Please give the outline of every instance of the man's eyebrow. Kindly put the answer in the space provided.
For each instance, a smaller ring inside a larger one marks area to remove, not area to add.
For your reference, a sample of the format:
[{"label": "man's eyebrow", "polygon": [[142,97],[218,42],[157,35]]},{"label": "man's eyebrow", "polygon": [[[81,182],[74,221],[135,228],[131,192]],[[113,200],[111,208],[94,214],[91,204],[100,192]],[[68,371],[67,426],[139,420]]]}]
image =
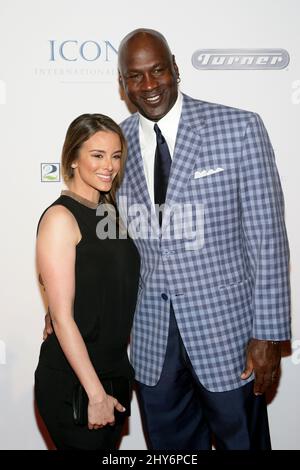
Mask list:
[{"label": "man's eyebrow", "polygon": [[[131,69],[129,66],[125,73],[126,74],[134,72],[141,72],[145,70],[145,68],[143,67],[139,68],[133,67]],[[166,62],[157,62],[149,67],[149,69],[152,69],[158,67],[164,67],[166,66]]]}]

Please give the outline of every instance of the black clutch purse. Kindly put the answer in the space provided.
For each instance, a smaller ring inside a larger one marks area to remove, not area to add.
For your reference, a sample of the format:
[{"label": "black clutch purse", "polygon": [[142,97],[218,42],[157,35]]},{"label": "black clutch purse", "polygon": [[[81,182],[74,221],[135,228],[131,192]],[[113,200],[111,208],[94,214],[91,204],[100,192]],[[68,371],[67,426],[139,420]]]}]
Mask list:
[{"label": "black clutch purse", "polygon": [[[115,409],[114,411],[115,417],[115,422],[118,423],[122,422],[126,416],[130,416],[131,408],[130,409],[132,392],[132,381],[124,377],[115,377],[117,378],[103,379],[99,378],[103,387],[107,394],[116,398],[120,404],[124,406],[126,410],[124,412],[120,412]],[[73,419],[75,424],[82,426],[87,426],[88,422],[88,397],[83,386],[78,382],[74,387],[72,399]]]}]

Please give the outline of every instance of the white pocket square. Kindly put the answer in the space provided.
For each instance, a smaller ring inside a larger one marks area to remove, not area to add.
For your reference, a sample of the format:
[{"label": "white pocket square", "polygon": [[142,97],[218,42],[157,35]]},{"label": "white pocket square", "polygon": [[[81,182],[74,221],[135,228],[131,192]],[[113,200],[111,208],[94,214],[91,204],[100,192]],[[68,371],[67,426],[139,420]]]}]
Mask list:
[{"label": "white pocket square", "polygon": [[217,173],[224,171],[224,168],[219,167],[215,169],[212,169],[196,171],[194,175],[194,179],[202,178]]}]

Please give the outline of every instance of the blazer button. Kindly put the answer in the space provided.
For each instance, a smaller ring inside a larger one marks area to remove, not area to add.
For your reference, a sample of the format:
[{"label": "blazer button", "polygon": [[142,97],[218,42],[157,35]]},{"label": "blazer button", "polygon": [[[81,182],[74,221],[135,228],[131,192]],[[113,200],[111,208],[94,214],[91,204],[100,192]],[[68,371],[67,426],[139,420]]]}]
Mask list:
[{"label": "blazer button", "polygon": [[167,301],[168,299],[168,298],[167,294],[163,293],[162,292],[161,296],[163,300]]}]

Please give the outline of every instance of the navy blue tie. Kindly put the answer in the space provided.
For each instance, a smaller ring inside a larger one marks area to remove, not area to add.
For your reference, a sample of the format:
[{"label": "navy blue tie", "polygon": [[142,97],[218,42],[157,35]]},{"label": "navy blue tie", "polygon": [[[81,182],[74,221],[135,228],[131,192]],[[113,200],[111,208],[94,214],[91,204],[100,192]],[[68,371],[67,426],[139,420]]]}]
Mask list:
[{"label": "navy blue tie", "polygon": [[[155,154],[154,171],[154,198],[155,204],[161,205],[165,203],[166,196],[171,165],[172,161],[167,143],[159,128],[157,124],[154,125],[154,130],[156,134],[157,145]],[[162,220],[162,212],[160,212],[159,219],[159,223],[161,227]]]}]

